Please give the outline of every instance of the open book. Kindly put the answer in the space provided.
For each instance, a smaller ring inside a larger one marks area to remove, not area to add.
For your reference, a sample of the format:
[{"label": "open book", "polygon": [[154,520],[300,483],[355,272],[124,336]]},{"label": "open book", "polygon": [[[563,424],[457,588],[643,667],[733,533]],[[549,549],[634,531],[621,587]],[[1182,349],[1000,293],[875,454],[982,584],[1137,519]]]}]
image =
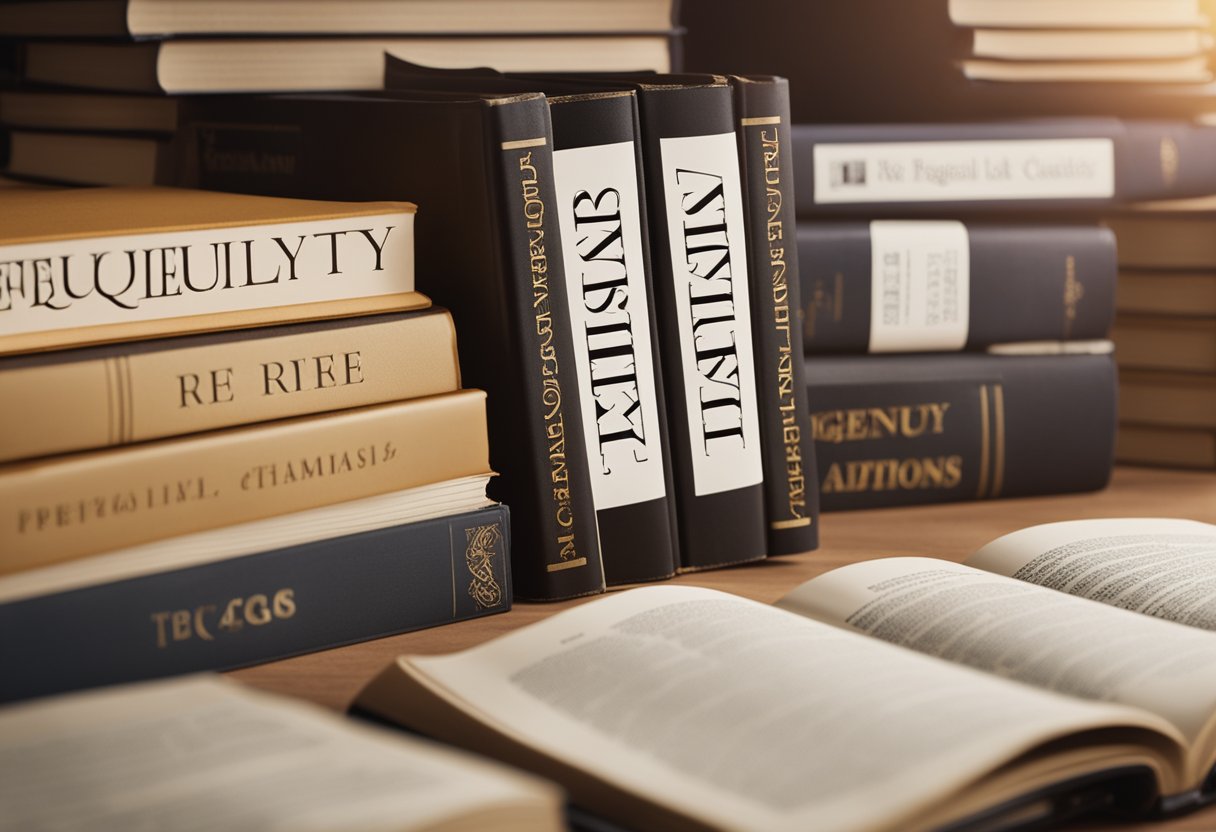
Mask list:
[{"label": "open book", "polygon": [[637,589],[581,606],[459,654],[401,657],[359,693],[356,707],[454,743],[490,754],[560,781],[579,805],[637,828],[923,830],[978,822],[998,830],[1095,808],[1133,812],[1176,809],[1200,800],[1216,755],[1216,635],[1196,628],[1216,625],[1216,527],[1186,520],[1118,520],[1050,524],[1007,535],[976,552],[971,566],[924,558],[895,558],[848,565],[805,583],[774,608],[713,590],[678,585]]}]

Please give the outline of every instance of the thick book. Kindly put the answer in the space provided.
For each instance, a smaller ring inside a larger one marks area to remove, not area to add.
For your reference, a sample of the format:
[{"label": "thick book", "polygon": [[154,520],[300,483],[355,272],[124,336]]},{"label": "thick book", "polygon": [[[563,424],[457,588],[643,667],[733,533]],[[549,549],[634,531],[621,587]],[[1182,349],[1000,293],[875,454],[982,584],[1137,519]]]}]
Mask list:
[{"label": "thick book", "polygon": [[1128,422],[1120,424],[1116,445],[1116,460],[1123,464],[1131,464],[1216,471],[1216,429],[1169,427]]},{"label": "thick book", "polygon": [[159,95],[87,93],[40,89],[2,89],[0,93],[0,122],[7,128],[26,128],[50,130],[132,133],[168,136],[177,130],[178,99]]},{"label": "thick book", "polygon": [[21,407],[0,408],[0,462],[132,443],[252,423],[452,392],[460,388],[455,329],[448,311],[435,309],[169,338],[0,358],[0,401],[21,403]]},{"label": "thick book", "polygon": [[202,4],[187,0],[39,0],[0,4],[0,35],[22,37],[70,37],[145,38],[154,36],[284,34],[333,36],[339,34],[498,34],[666,32],[674,25],[675,0],[581,0],[554,4],[548,0],[516,0],[507,6],[496,0],[348,0],[338,5],[320,0],[210,0]]},{"label": "thick book", "polygon": [[1121,315],[1116,320],[1110,336],[1115,345],[1120,367],[1216,374],[1216,318],[1181,318],[1173,316]]},{"label": "thick book", "polygon": [[354,534],[345,534],[201,564],[12,600],[0,579],[0,656],[7,670],[0,681],[0,702],[77,689],[206,670],[223,670],[508,610],[511,606],[509,517],[506,507],[495,506]]},{"label": "thick book", "polygon": [[359,204],[266,198],[160,188],[36,189],[7,189],[0,210],[0,354],[32,351],[189,333],[425,307],[430,302],[414,290],[414,206],[400,201]]},{"label": "thick book", "polygon": [[946,213],[964,210],[1094,209],[1133,201],[1206,195],[1216,191],[1216,126],[1184,122],[1081,117],[995,122],[915,124],[794,125],[793,134],[800,216],[809,217],[835,213]]},{"label": "thick book", "polygon": [[1111,473],[1115,434],[1117,375],[1111,354],[1003,355],[963,354],[807,357],[806,366],[823,510],[871,508],[1085,491],[1104,488]]},{"label": "thick book", "polygon": [[717,591],[689,586],[646,587],[593,601],[468,650],[445,656],[402,656],[356,696],[355,707],[460,746],[475,748],[558,781],[574,802],[629,828],[830,829],[905,832],[951,828],[1011,829],[1029,819],[1042,824],[1097,809],[1141,814],[1177,810],[1213,798],[1210,775],[1216,758],[1207,740],[1216,721],[1216,637],[1206,589],[1216,578],[1216,529],[1206,524],[1174,520],[1111,520],[1053,524],[1015,532],[984,547],[965,565],[927,558],[878,559],[836,569],[800,586],[773,607]]},{"label": "thick book", "polygon": [[544,92],[551,112],[557,217],[562,236],[567,293],[587,455],[606,583],[611,586],[672,577],[679,564],[667,420],[655,314],[636,95],[630,90],[586,92],[584,86],[555,77],[516,78],[487,70],[456,72],[431,70],[389,57],[386,70],[386,86],[408,96],[411,90],[460,90],[515,94]]},{"label": "thick book", "polygon": [[767,549],[769,556],[809,551],[818,547],[818,494],[814,448],[807,418],[808,409],[801,339],[801,252],[796,238],[794,179],[790,130],[789,85],[787,79],[768,76],[731,76],[743,180],[749,264],[750,298],[763,467]]},{"label": "thick book", "polygon": [[170,537],[338,503],[489,471],[484,393],[475,389],[400,403],[377,405],[117,448],[8,464],[0,469],[0,547],[5,553],[1,575]]},{"label": "thick book", "polygon": [[1117,269],[1115,236],[1105,227],[1072,223],[1044,224],[1002,224],[947,220],[878,220],[869,222],[804,222],[797,227],[797,245],[804,276],[802,344],[808,354],[913,352],[976,350],[1004,342],[1105,339],[1113,320]]},{"label": "thick book", "polygon": [[1121,269],[1116,283],[1115,306],[1117,314],[1195,317],[1199,316],[1216,318],[1216,271],[1153,269]]},{"label": "thick book", "polygon": [[17,129],[5,129],[0,134],[0,145],[6,148],[3,171],[7,175],[53,184],[136,187],[172,185],[176,161],[176,151],[170,138],[144,135],[96,134]]},{"label": "thick book", "polygon": [[103,91],[182,94],[187,93],[307,92],[379,90],[383,87],[384,57],[387,53],[423,65],[457,68],[467,66],[473,53],[477,61],[506,71],[560,71],[575,67],[588,71],[671,70],[673,46],[680,35],[675,31],[653,34],[445,37],[188,38],[146,42],[31,41],[24,44],[22,76],[26,82]]},{"label": "thick book", "polygon": [[1121,267],[1129,269],[1216,271],[1216,197],[1209,196],[1194,199],[1158,201],[1132,206],[1129,210],[1110,215],[1105,221],[1116,234],[1119,244],[1119,262]]},{"label": "thick book", "polygon": [[1133,423],[1146,426],[1200,428],[1216,431],[1216,373],[1201,373],[1142,370],[1120,367],[1119,418],[1121,423]]},{"label": "thick book", "polygon": [[403,832],[467,832],[492,826],[553,832],[563,829],[560,794],[552,786],[501,766],[349,720],[298,700],[261,693],[215,676],[201,675],[185,679],[145,683],[21,704],[0,710],[0,802],[5,806],[4,829],[54,829],[70,832],[104,828],[185,832],[201,822],[230,829],[256,829],[277,826],[372,832],[391,828]]},{"label": "thick book", "polygon": [[604,582],[587,459],[556,196],[549,108],[542,94],[480,95],[435,93],[428,96],[308,96],[201,98],[184,102],[182,175],[205,188],[293,196],[368,199],[407,195],[428,207],[420,214],[416,249],[420,289],[451,310],[460,339],[462,383],[487,390],[493,469],[500,473],[490,494],[511,507],[516,545],[513,571],[517,596],[526,599],[564,598],[602,591]]}]

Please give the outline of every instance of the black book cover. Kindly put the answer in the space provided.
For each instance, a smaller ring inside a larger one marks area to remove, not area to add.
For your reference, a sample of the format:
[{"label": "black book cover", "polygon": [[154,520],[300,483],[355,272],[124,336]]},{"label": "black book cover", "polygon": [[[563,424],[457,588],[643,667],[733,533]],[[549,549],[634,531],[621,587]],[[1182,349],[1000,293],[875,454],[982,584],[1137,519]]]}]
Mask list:
[{"label": "black book cover", "polygon": [[793,134],[799,216],[882,212],[886,214],[947,214],[959,210],[1094,209],[1134,201],[1202,196],[1216,191],[1216,126],[1178,121],[1125,120],[1095,117],[1077,117],[998,122],[913,124],[794,125]]},{"label": "black book cover", "polygon": [[768,554],[777,555],[809,551],[818,547],[818,494],[814,448],[807,418],[808,406],[800,331],[800,250],[793,235],[795,207],[788,84],[782,77],[735,77],[731,79],[735,102],[747,224],[753,336],[763,455]]},{"label": "black book cover", "polygon": [[420,205],[416,226],[417,288],[452,311],[458,333],[463,383],[487,390],[492,466],[502,475],[490,484],[491,496],[511,506],[516,539],[514,581],[519,598],[550,600],[600,592],[604,583],[585,447],[553,178],[552,136],[547,103],[542,95],[476,96],[437,94],[406,99],[392,96],[256,96],[187,99],[182,106],[182,183],[210,189],[294,197],[351,200],[407,199]]},{"label": "black book cover", "polygon": [[500,505],[439,518],[299,545],[189,567],[0,604],[0,702],[71,690],[205,670],[223,670],[503,611],[511,607],[512,589],[507,559],[512,545],[508,510]]},{"label": "black book cover", "polygon": [[1106,354],[1013,356],[963,354],[807,357],[806,363],[823,510],[869,508],[1086,491],[1104,488],[1111,473],[1115,435],[1117,378],[1113,356]]},{"label": "black book cover", "polygon": [[403,91],[442,89],[516,94],[539,91],[547,95],[553,127],[557,217],[561,224],[571,318],[589,464],[606,584],[619,585],[674,576],[678,563],[671,465],[654,307],[636,95],[631,90],[588,92],[584,84],[564,82],[559,78],[523,78],[506,76],[487,69],[460,71],[433,70],[389,57],[386,75],[388,89]]},{"label": "black book cover", "polygon": [[1113,322],[1117,265],[1114,233],[1102,226],[1079,224],[1011,224],[926,220],[805,222],[797,226],[797,246],[803,270],[803,341],[807,354],[976,350],[1007,342],[1105,339]]}]

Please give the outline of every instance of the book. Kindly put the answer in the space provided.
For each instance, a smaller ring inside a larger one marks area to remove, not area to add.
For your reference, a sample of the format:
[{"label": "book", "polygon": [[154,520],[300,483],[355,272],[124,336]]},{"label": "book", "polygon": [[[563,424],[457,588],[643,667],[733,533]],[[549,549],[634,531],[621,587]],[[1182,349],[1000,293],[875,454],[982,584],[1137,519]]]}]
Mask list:
[{"label": "book", "polygon": [[176,189],[21,189],[6,189],[0,197],[0,321],[0,355],[90,344],[426,307],[430,301],[414,291],[413,204],[395,202],[357,204],[264,198]]},{"label": "book", "polygon": [[489,471],[484,392],[468,390],[406,402],[371,406],[110,449],[7,464],[0,471],[0,546],[6,552],[0,575],[87,556],[146,542],[337,503]]},{"label": "book", "polygon": [[1106,337],[1113,319],[1117,269],[1115,236],[1105,227],[1075,223],[1009,223],[943,220],[807,221],[797,226],[797,244],[805,278],[803,344],[808,354],[977,350],[1005,342],[1098,339]]},{"label": "book", "polygon": [[0,5],[0,35],[28,37],[134,37],[234,34],[406,34],[569,33],[667,31],[673,26],[674,0],[587,0],[557,4],[536,0],[515,3],[508,9],[495,0],[347,0],[339,8],[320,0],[210,0],[202,5],[186,0],[94,0],[84,4],[76,0],[31,1]]},{"label": "book", "polygon": [[1205,373],[1216,373],[1216,318],[1189,318],[1122,315],[1116,319],[1111,335],[1121,367]]},{"label": "book", "polygon": [[1127,27],[1146,29],[1202,26],[1207,23],[1198,0],[1107,0],[1100,7],[1084,0],[949,0],[949,18],[955,25],[979,27],[984,26],[1016,28],[1093,28],[1114,29]]},{"label": "book", "polygon": [[806,366],[822,506],[825,511],[1086,491],[1105,487],[1111,472],[1115,433],[1117,377],[1111,354],[1017,355],[955,354],[807,357]]},{"label": "book", "polygon": [[171,140],[144,135],[115,135],[10,129],[4,131],[1,139],[8,149],[3,171],[8,175],[61,184],[141,187],[175,184],[173,177],[176,164],[176,150]]},{"label": "book", "polygon": [[23,79],[42,84],[117,92],[170,93],[305,92],[375,90],[383,88],[384,57],[386,53],[420,64],[454,69],[468,65],[470,50],[475,48],[478,61],[502,70],[559,71],[575,67],[589,71],[670,70],[674,32],[655,34],[451,37],[206,38],[124,43],[57,41],[32,41],[24,43]]},{"label": "book", "polygon": [[386,67],[386,87],[408,96],[419,90],[493,91],[498,94],[545,93],[552,121],[554,177],[577,380],[605,582],[611,586],[672,577],[679,564],[667,418],[658,344],[636,96],[631,89],[586,92],[584,85],[557,77],[511,77],[485,69],[454,72],[416,66],[389,56]]},{"label": "book", "polygon": [[[797,588],[774,607],[708,589],[686,586],[645,587],[593,601],[457,654],[399,657],[356,696],[356,708],[457,745],[476,748],[560,782],[575,803],[632,828],[924,830],[954,828],[1011,828],[1030,819],[1041,823],[1100,808],[1130,813],[1173,811],[1211,797],[1207,780],[1215,759],[1206,739],[1216,716],[1210,691],[1216,678],[1216,636],[1197,628],[1214,626],[1203,588],[1216,579],[1214,527],[1189,521],[1119,520],[1044,525],[1003,537],[978,551],[968,566],[927,558],[883,558],[835,569]],[[1106,604],[1061,592],[1052,585],[1106,599]],[[1150,615],[1186,618],[1194,627]]]},{"label": "book", "polygon": [[1105,222],[1115,233],[1119,241],[1119,264],[1124,268],[1216,271],[1216,237],[1212,233],[1216,226],[1216,197],[1202,197],[1188,200],[1167,200],[1140,204],[1106,218]]},{"label": "book", "polygon": [[961,69],[967,79],[984,82],[1054,83],[1063,82],[1142,83],[1200,84],[1213,80],[1207,54],[1201,54],[1189,57],[1154,60],[1108,61],[1072,61],[1068,60],[1040,61],[969,59],[962,62]]},{"label": "book", "polygon": [[491,496],[511,506],[515,560],[512,580],[520,599],[550,599],[602,592],[604,581],[586,452],[553,173],[551,120],[546,98],[538,94],[498,95],[436,93],[407,98],[396,93],[362,96],[264,96],[206,97],[184,101],[182,179],[210,189],[294,196],[369,199],[408,195],[429,207],[420,215],[416,251],[420,288],[451,311],[460,337],[462,382],[487,391],[493,469],[501,475],[491,485]]},{"label": "book", "polygon": [[23,403],[21,407],[0,409],[0,462],[133,443],[270,420],[453,392],[460,387],[454,326],[447,310],[433,309],[154,340],[0,358],[0,400]]},{"label": "book", "polygon": [[10,128],[30,128],[48,130],[69,130],[170,135],[177,130],[178,99],[159,95],[81,93],[59,90],[29,89],[2,89],[0,93],[0,124]]},{"label": "book", "polygon": [[1117,314],[1169,315],[1216,317],[1216,272],[1178,271],[1159,269],[1127,270],[1120,270],[1116,285],[1115,301]]},{"label": "book", "polygon": [[1120,368],[1119,377],[1119,422],[1146,425],[1207,428],[1216,430],[1216,374],[1188,373]]},{"label": "book", "polygon": [[768,76],[731,76],[734,99],[747,226],[748,274],[762,455],[767,549],[769,556],[809,551],[818,547],[818,496],[814,450],[807,415],[805,373],[799,335],[801,295],[801,253],[794,231],[795,196],[790,134],[789,85],[787,79]]},{"label": "book", "polygon": [[1164,427],[1125,422],[1120,424],[1116,444],[1116,460],[1121,463],[1210,470],[1216,470],[1216,430],[1197,428]]},{"label": "book", "polygon": [[269,824],[352,830],[475,830],[493,822],[549,832],[563,829],[560,795],[548,784],[476,758],[346,720],[312,705],[259,692],[216,677],[202,676],[140,684],[22,704],[0,710],[0,764],[8,773],[0,784],[4,829],[53,828],[66,830],[109,828],[187,830],[202,816],[233,829],[263,828]]},{"label": "book", "polygon": [[[206,670],[223,670],[504,611],[511,607],[509,518],[505,506],[457,509],[444,515],[356,533],[345,533],[291,545],[276,544],[246,555],[191,564],[167,562],[161,570],[116,580],[97,579],[98,566],[87,584],[72,587],[68,568],[58,568],[60,589],[46,590],[52,578],[28,573],[11,582],[0,578],[0,653],[8,669],[0,683],[0,701],[12,701],[59,692]],[[105,555],[110,572],[136,559],[130,552]],[[415,503],[423,502],[435,488],[419,488]],[[308,512],[291,516],[298,523],[311,523]],[[42,590],[29,590],[41,578]]]},{"label": "book", "polygon": [[1181,58],[1200,54],[1211,49],[1213,37],[1200,27],[1169,29],[974,29],[971,54],[977,57],[1008,60],[1128,60]]},{"label": "book", "polygon": [[794,125],[793,134],[800,216],[810,217],[827,213],[980,210],[1080,209],[1134,201],[1204,195],[1216,191],[1216,127],[1177,121],[1125,120],[1081,117],[949,124],[857,125]]}]

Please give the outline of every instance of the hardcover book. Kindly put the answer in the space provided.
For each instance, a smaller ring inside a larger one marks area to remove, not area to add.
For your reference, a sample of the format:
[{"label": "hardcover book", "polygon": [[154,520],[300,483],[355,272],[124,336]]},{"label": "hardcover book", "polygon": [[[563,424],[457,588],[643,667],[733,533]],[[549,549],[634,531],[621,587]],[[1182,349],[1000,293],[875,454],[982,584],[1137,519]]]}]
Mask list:
[{"label": "hardcover book", "polygon": [[803,344],[808,354],[914,352],[975,350],[1006,342],[1105,339],[1113,322],[1117,272],[1115,235],[1101,226],[1062,223],[1007,225],[947,220],[882,220],[867,222],[805,222],[797,227],[797,244],[805,278]]},{"label": "hardcover book", "polygon": [[518,597],[529,599],[565,598],[602,591],[604,580],[587,459],[556,197],[549,108],[543,95],[436,94],[419,95],[238,97],[189,100],[183,127],[183,177],[210,189],[364,200],[408,195],[428,207],[420,214],[417,250],[420,287],[451,311],[460,335],[462,382],[487,390],[493,469],[500,473],[490,494],[511,507],[515,542],[514,580]]},{"label": "hardcover book", "polygon": [[0,135],[7,152],[3,169],[6,174],[54,184],[135,187],[148,187],[156,185],[174,185],[175,147],[170,139],[158,136],[103,134],[16,129],[6,129]]},{"label": "hardcover book", "polygon": [[1042,824],[1099,809],[1129,813],[1170,812],[1210,800],[1214,754],[1208,741],[1216,716],[1216,638],[1208,591],[1216,578],[1216,531],[1207,524],[1174,520],[1111,520],[1041,525],[996,540],[973,555],[970,566],[926,558],[877,559],[836,569],[800,586],[773,607],[716,591],[688,586],[646,587],[594,601],[465,651],[445,656],[402,656],[357,696],[356,707],[460,746],[474,747],[559,781],[577,804],[633,828],[921,830],[953,828],[1013,828],[1031,818]]},{"label": "hardcover book", "polygon": [[23,403],[20,408],[0,408],[0,462],[132,443],[251,423],[452,392],[460,387],[454,326],[447,310],[433,309],[154,340],[0,358],[0,401]]},{"label": "hardcover book", "polygon": [[1111,333],[1117,352],[1120,367],[1201,373],[1216,373],[1216,318],[1183,318],[1163,316],[1127,315],[1118,317]]},{"label": "hardcover book", "polygon": [[870,508],[1096,490],[1106,486],[1111,470],[1115,435],[1117,375],[1108,342],[1096,346],[1108,354],[1010,355],[969,354],[807,357],[806,366],[823,510]]},{"label": "hardcover book", "polygon": [[359,204],[264,198],[173,189],[97,189],[6,189],[0,198],[0,354],[70,347],[80,345],[425,307],[430,301],[414,291],[413,204],[395,202]]}]

